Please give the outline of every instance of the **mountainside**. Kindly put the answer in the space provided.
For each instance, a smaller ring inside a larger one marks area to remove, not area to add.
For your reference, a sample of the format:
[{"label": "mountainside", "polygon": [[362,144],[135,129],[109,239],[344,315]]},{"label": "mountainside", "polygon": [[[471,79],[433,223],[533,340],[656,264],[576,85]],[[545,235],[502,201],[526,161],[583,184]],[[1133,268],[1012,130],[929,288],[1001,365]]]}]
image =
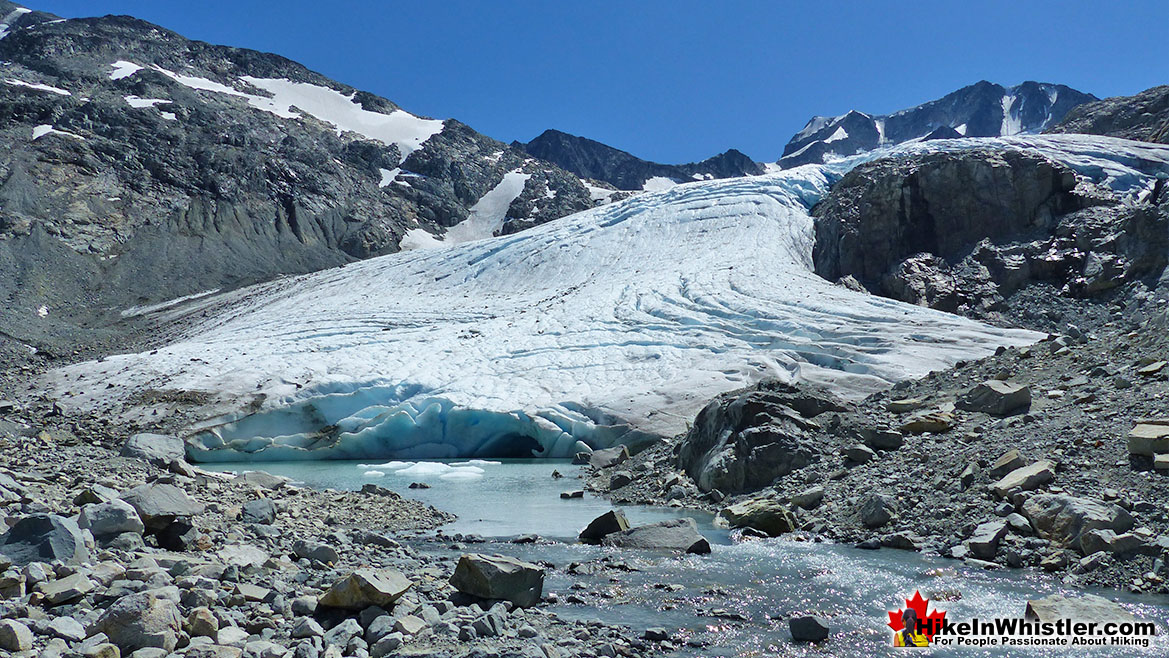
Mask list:
[{"label": "mountainside", "polygon": [[621,190],[661,189],[680,182],[729,178],[763,173],[763,168],[744,154],[733,149],[700,162],[677,165],[661,164],[640,159],[626,152],[593,140],[549,129],[528,143],[513,142],[513,146],[524,150],[534,156],[553,163],[580,176],[609,183]]},{"label": "mountainside", "polygon": [[197,42],[135,18],[120,16],[65,20],[0,1],[0,63],[0,300],[0,323],[5,334],[33,339],[37,327],[60,328],[59,320],[83,321],[127,306],[324,268],[405,248],[435,244],[452,227],[461,226],[453,240],[472,240],[542,222],[594,206],[595,201],[578,177],[478,133],[453,119],[443,121],[414,116],[389,100],[342,85],[277,55]]},{"label": "mountainside", "polygon": [[[571,455],[582,441],[593,447],[676,434],[710,396],[770,377],[824,383],[853,398],[901,380],[1038,337],[1030,332],[1002,329],[833,284],[813,272],[815,228],[811,208],[847,170],[874,158],[864,154],[844,161],[743,179],[697,182],[634,197],[517,235],[443,250],[390,255],[336,269],[200,300],[161,312],[162,317],[197,319],[181,340],[155,351],[111,357],[55,371],[49,380],[64,409],[105,409],[127,422],[149,422],[160,400],[197,400],[195,406],[166,408],[210,420],[198,426],[190,451],[200,459],[235,459],[240,451],[262,458],[421,457]],[[898,146],[886,159],[948,154],[993,162],[1000,152],[1056,163],[1059,184],[1079,182],[1101,199],[1131,199],[1147,193],[1156,176],[1169,174],[1169,148],[1085,135],[981,140],[943,140]],[[94,380],[107,383],[98,390],[84,384]]]},{"label": "mountainside", "polygon": [[824,161],[828,158],[845,156],[887,145],[897,144],[918,139],[935,139],[965,137],[995,137],[1040,132],[1060,121],[1069,110],[1086,102],[1096,100],[1094,96],[1080,92],[1063,85],[1029,82],[1008,88],[982,80],[934,101],[888,115],[870,115],[855,110],[838,117],[814,117],[786,145],[778,164],[785,168]]},{"label": "mountainside", "polygon": [[1076,133],[1105,135],[1143,141],[1169,143],[1169,86],[1161,85],[1127,97],[1114,97],[1083,104],[1069,111],[1062,121],[1048,130],[1053,133]]}]

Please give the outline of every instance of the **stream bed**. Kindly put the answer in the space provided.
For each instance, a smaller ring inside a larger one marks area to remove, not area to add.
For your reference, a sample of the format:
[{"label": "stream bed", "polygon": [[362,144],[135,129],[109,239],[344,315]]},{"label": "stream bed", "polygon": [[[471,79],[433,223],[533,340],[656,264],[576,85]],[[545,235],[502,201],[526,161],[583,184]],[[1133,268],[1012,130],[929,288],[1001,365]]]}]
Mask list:
[{"label": "stream bed", "polygon": [[[1018,570],[984,571],[956,561],[893,549],[869,551],[846,546],[781,538],[735,542],[728,531],[713,526],[711,515],[674,508],[621,506],[632,525],[691,516],[713,547],[710,555],[680,556],[575,544],[576,534],[594,518],[615,506],[607,500],[587,494],[581,499],[560,499],[560,492],[582,488],[581,469],[562,460],[457,461],[364,463],[341,461],[217,464],[214,470],[237,471],[260,469],[318,488],[354,490],[372,482],[457,515],[458,520],[440,529],[443,536],[467,535],[456,548],[433,532],[406,539],[419,551],[448,554],[453,550],[506,554],[529,561],[556,565],[546,576],[545,593],[555,593],[560,601],[547,608],[565,619],[597,620],[641,630],[663,626],[681,641],[677,656],[852,656],[895,655],[886,611],[899,609],[918,590],[953,620],[1022,616],[1027,600],[1058,593],[1073,595],[1083,593],[1041,573]],[[1123,604],[1139,620],[1156,622],[1158,632],[1148,648],[1115,646],[1082,648],[931,648],[930,655],[980,656],[1096,654],[1146,656],[1169,655],[1169,598],[1112,591],[1093,591]],[[806,613],[825,617],[833,630],[830,640],[817,645],[792,644],[786,619]],[[530,533],[542,538],[534,543],[512,543],[512,539]],[[427,484],[430,488],[410,488],[411,483]]]}]

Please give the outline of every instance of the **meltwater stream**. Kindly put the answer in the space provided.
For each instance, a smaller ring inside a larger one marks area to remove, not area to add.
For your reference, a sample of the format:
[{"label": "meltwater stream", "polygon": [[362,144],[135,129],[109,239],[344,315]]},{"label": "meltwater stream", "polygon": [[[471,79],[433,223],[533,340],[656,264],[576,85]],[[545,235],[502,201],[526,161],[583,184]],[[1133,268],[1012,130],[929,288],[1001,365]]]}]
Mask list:
[{"label": "meltwater stream", "polygon": [[[580,468],[561,461],[539,460],[465,461],[370,464],[345,461],[219,464],[216,470],[263,470],[319,488],[355,489],[372,482],[458,515],[458,520],[442,528],[445,534],[479,534],[487,543],[469,545],[471,551],[503,554],[556,565],[545,581],[545,592],[556,592],[561,602],[549,608],[564,619],[600,620],[641,630],[652,627],[668,627],[684,640],[676,656],[846,656],[905,655],[892,647],[886,612],[900,607],[917,589],[957,620],[1021,616],[1027,600],[1057,593],[1080,594],[1041,574],[1007,570],[991,572],[970,568],[959,562],[891,549],[868,551],[837,545],[781,539],[733,543],[728,532],[714,527],[710,515],[669,508],[622,507],[632,524],[638,524],[683,516],[693,517],[714,548],[710,555],[681,557],[573,544],[579,530],[613,505],[603,498],[560,499],[559,492],[580,487]],[[1029,649],[932,648],[929,655],[958,656],[1169,655],[1169,597],[1141,597],[1113,591],[1092,592],[1120,602],[1139,619],[1157,623],[1157,635],[1148,647]],[[792,644],[786,621],[789,616],[812,613],[826,617],[833,629],[830,640],[817,646]],[[450,555],[450,547],[442,542],[423,540],[414,545],[420,551]],[[600,564],[605,561],[620,568],[566,572],[570,563]],[[514,544],[509,539],[532,532],[552,542]],[[428,484],[431,488],[409,489],[412,481]],[[574,593],[586,602],[573,604],[566,602]]]}]

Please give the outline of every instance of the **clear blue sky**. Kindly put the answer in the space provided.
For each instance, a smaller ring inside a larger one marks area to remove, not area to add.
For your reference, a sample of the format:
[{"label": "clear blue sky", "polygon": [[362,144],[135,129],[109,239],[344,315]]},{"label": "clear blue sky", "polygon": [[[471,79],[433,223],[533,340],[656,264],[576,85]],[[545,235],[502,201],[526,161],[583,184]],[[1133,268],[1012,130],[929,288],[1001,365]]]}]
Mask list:
[{"label": "clear blue sky", "polygon": [[499,140],[528,140],[549,127],[587,136],[655,161],[680,162],[702,159],[733,146],[760,160],[775,160],[787,140],[814,114],[835,115],[854,108],[879,114],[918,104],[982,79],[1009,85],[1029,79],[1063,83],[1098,96],[1127,95],[1169,81],[1169,0],[1134,1],[847,2],[595,0],[568,1],[416,0],[408,2],[205,0],[43,0],[28,6],[67,17],[132,14],[195,39],[279,53],[347,84],[385,96],[413,112],[439,118],[454,117]]}]

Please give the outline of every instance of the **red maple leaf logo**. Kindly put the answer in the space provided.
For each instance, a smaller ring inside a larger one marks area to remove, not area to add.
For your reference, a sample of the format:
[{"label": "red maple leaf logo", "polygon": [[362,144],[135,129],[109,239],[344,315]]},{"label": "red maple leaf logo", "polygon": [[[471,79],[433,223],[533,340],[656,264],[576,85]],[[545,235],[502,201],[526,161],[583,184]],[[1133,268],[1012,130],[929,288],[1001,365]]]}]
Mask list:
[{"label": "red maple leaf logo", "polygon": [[[945,617],[946,613],[936,609],[932,612],[927,612],[929,605],[929,600],[922,597],[919,591],[915,591],[914,598],[905,600],[906,606],[914,610],[919,620],[923,623],[922,632],[931,643],[936,631],[941,628],[941,624]],[[889,620],[888,626],[895,632],[899,632],[905,627],[902,618],[904,609],[888,612]]]}]

